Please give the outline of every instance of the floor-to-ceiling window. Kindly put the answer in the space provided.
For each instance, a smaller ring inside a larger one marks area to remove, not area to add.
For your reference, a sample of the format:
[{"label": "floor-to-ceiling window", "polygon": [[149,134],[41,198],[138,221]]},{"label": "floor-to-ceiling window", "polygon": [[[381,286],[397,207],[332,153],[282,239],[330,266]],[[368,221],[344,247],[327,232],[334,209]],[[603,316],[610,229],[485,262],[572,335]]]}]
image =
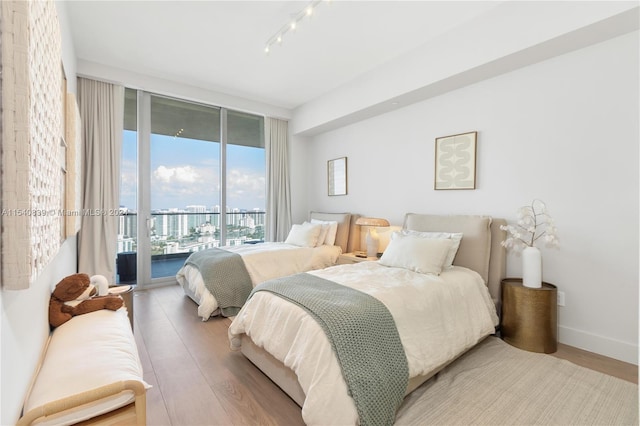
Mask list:
[{"label": "floor-to-ceiling window", "polygon": [[125,96],[125,120],[121,170],[121,212],[117,263],[120,282],[154,283],[171,280],[190,253],[223,245],[235,245],[262,241],[264,237],[265,211],[265,176],[264,119],[260,116],[127,89]]},{"label": "floor-to-ceiling window", "polygon": [[226,223],[226,238],[227,244],[232,245],[263,241],[265,233],[266,183],[266,163],[264,137],[264,117],[228,110],[227,115],[227,138],[225,163],[226,173],[225,181],[227,214]]}]

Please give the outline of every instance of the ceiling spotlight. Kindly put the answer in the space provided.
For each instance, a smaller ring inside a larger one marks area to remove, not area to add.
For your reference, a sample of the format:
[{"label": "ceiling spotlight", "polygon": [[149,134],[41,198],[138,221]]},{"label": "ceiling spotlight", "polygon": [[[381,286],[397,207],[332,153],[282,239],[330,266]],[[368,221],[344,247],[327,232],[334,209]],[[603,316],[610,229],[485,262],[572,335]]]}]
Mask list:
[{"label": "ceiling spotlight", "polygon": [[270,38],[268,40],[265,45],[264,51],[268,54],[272,45],[276,43],[281,44],[284,36],[288,32],[293,32],[297,29],[298,22],[302,21],[306,17],[310,16],[314,14],[316,6],[324,0],[313,0],[308,3],[306,7],[294,15],[292,19]]}]

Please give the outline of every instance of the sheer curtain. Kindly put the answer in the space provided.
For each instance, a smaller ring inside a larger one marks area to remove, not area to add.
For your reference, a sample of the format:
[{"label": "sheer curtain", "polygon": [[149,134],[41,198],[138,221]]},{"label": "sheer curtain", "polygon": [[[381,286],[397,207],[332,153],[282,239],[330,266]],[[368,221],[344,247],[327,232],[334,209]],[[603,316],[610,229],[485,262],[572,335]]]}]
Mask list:
[{"label": "sheer curtain", "polygon": [[288,122],[273,118],[266,118],[265,123],[266,130],[267,166],[267,218],[266,241],[285,241],[291,225],[291,202],[288,155]]},{"label": "sheer curtain", "polygon": [[78,78],[78,101],[83,124],[82,132],[83,138],[82,174],[83,178],[83,210],[82,223],[78,241],[78,263],[79,271],[91,275],[98,274],[103,275],[111,282],[115,282],[115,265],[119,203],[119,184],[124,112],[124,87],[82,78]]}]

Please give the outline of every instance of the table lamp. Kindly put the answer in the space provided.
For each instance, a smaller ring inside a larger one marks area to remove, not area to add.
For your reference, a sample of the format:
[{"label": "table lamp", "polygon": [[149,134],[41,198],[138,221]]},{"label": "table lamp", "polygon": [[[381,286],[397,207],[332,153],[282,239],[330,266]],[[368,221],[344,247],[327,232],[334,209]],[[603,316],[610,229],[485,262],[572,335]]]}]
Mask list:
[{"label": "table lamp", "polygon": [[355,224],[362,226],[367,226],[368,230],[365,241],[366,241],[367,253],[367,257],[377,257],[378,253],[379,243],[379,238],[376,231],[376,227],[381,227],[390,226],[389,222],[385,219],[377,218],[361,217],[357,219]]}]

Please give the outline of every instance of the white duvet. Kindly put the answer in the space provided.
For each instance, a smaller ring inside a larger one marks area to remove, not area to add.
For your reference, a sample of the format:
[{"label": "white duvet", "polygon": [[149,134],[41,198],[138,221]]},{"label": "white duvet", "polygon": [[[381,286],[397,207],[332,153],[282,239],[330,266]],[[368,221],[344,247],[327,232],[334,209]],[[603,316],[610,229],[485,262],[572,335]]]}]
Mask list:
[{"label": "white duvet", "polygon": [[[338,246],[323,245],[318,247],[302,247],[284,243],[272,242],[255,244],[248,244],[237,246],[221,247],[227,251],[237,253],[242,257],[254,287],[259,284],[270,279],[276,278],[317,269],[321,269],[335,264],[342,249]],[[185,289],[189,289],[195,295],[198,306],[198,315],[205,321],[218,310],[218,303],[214,296],[209,292],[198,269],[191,265],[184,265],[176,274],[177,281]]]},{"label": "white duvet", "polygon": [[[364,262],[356,264],[337,266],[309,273],[365,292],[377,298],[389,309],[396,323],[407,358],[410,378],[431,373],[473,346],[486,336],[493,333],[498,322],[495,308],[487,288],[479,274],[468,269],[454,266],[439,276],[420,274],[405,269],[382,266],[375,262]],[[306,398],[302,408],[302,417],[307,425],[358,425],[358,415],[353,401],[349,395],[339,365],[323,330],[303,309],[268,292],[257,292],[243,307],[229,328],[229,337],[232,349],[240,349],[242,335],[246,334],[258,346],[263,348],[295,372]]]}]

